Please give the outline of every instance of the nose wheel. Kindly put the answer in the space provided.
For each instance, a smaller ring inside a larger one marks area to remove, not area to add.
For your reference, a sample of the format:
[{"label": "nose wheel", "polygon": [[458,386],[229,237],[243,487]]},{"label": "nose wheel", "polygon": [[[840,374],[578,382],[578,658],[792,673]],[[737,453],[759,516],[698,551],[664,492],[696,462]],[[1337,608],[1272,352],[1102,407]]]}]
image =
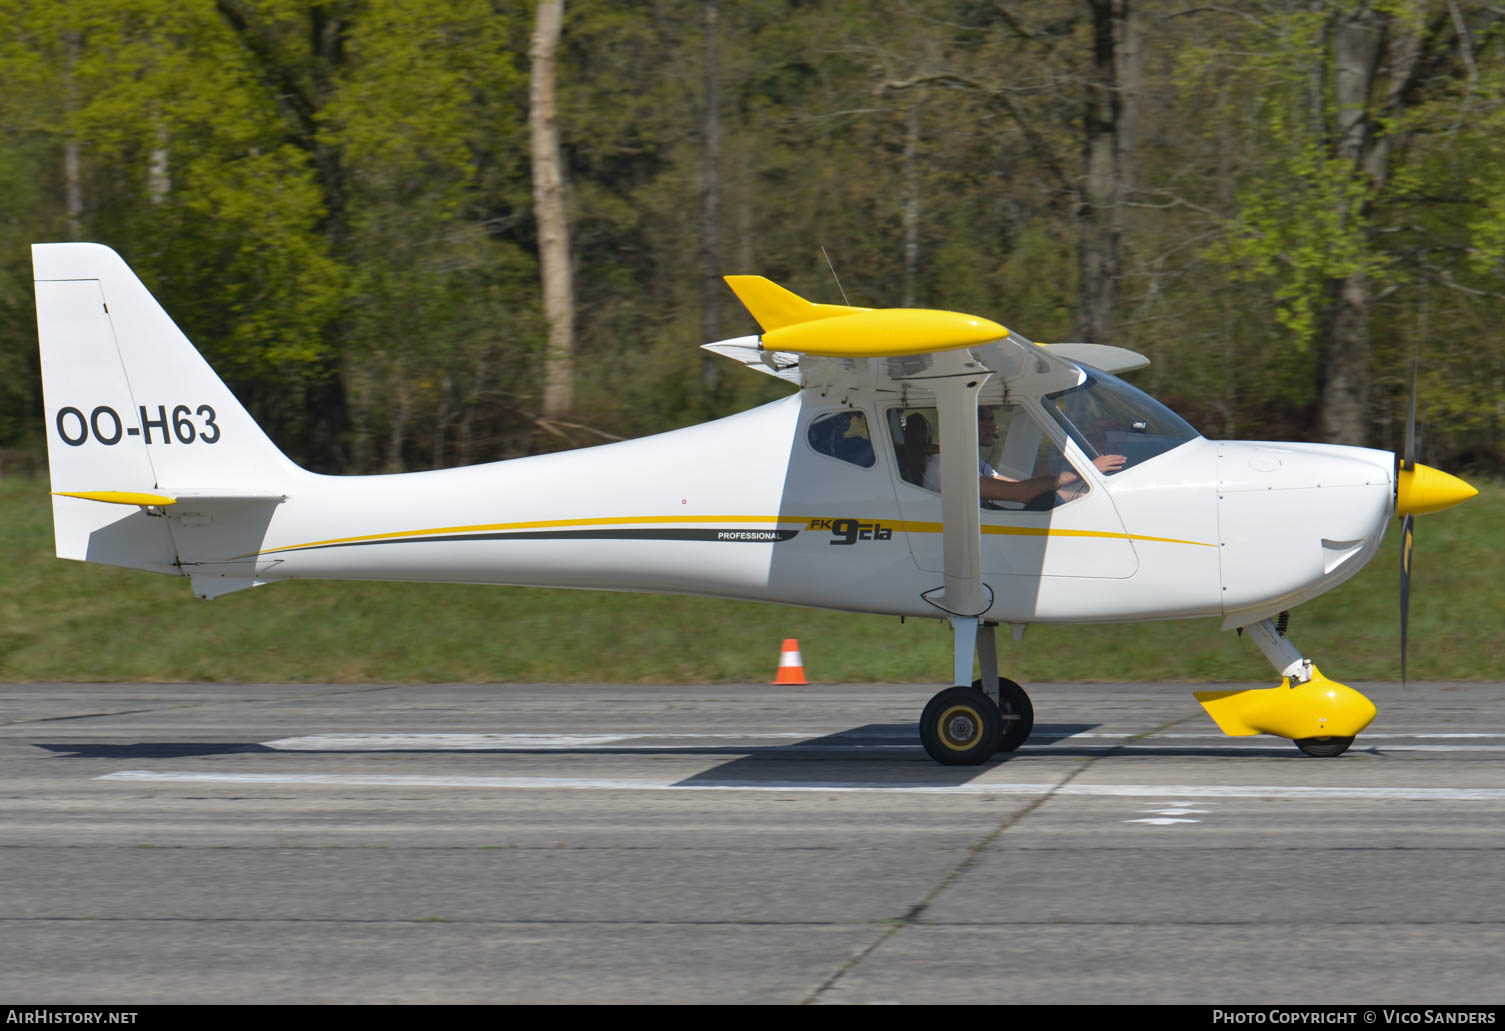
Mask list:
[{"label": "nose wheel", "polygon": [[944,690],[935,695],[925,707],[920,722],[921,740],[928,754],[936,761],[944,765],[978,765],[990,758],[998,749],[1004,733],[1003,722],[997,705],[985,694],[969,686],[956,686]]},{"label": "nose wheel", "polygon": [[1346,751],[1355,739],[1352,735],[1341,737],[1316,737],[1295,739],[1294,743],[1305,754],[1313,757],[1324,758],[1336,757]]}]

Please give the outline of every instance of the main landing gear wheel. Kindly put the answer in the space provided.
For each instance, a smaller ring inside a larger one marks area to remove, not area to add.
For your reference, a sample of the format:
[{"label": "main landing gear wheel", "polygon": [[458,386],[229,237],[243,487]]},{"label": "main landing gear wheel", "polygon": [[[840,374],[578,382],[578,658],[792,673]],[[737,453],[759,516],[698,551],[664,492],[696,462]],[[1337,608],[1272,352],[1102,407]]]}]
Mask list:
[{"label": "main landing gear wheel", "polygon": [[1294,743],[1301,751],[1309,756],[1323,758],[1339,756],[1348,749],[1354,740],[1353,736],[1345,737],[1316,737],[1301,739],[1295,739]]},{"label": "main landing gear wheel", "polygon": [[942,765],[979,765],[996,752],[1003,733],[1003,722],[996,704],[984,694],[964,685],[945,689],[935,695],[925,707],[920,722],[921,740],[928,754]]},{"label": "main landing gear wheel", "polygon": [[[1024,690],[1018,683],[1000,676],[999,681],[1002,704],[1000,708],[1003,729],[998,748],[998,752],[1011,752],[1023,745],[1032,732],[1034,720],[1033,704]],[[973,681],[973,689],[983,691],[982,680]]]}]

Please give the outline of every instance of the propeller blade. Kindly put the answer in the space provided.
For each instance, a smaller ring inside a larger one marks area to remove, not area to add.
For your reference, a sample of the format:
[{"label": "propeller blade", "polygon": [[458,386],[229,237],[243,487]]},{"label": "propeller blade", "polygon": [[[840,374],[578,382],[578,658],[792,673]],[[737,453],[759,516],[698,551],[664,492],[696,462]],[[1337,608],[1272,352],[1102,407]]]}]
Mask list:
[{"label": "propeller blade", "polygon": [[1403,523],[1401,543],[1400,600],[1400,641],[1402,685],[1406,687],[1406,667],[1409,595],[1411,574],[1411,561],[1413,546],[1413,529],[1414,515],[1407,514]]}]

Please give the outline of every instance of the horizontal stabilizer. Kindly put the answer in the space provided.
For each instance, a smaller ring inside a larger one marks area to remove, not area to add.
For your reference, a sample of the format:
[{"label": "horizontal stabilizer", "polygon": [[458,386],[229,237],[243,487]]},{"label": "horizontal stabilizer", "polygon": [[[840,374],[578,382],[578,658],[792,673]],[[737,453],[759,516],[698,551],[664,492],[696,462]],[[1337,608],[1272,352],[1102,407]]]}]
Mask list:
[{"label": "horizontal stabilizer", "polygon": [[207,601],[226,594],[262,585],[265,581],[244,577],[200,575],[190,575],[190,583],[195,596],[202,600]]}]

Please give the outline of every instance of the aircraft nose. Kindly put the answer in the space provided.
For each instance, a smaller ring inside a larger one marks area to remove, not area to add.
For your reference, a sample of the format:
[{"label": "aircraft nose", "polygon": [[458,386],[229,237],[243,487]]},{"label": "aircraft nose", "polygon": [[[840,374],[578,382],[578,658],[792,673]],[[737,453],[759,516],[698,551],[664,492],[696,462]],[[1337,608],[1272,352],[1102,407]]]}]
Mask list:
[{"label": "aircraft nose", "polygon": [[1396,482],[1396,513],[1401,516],[1421,514],[1438,511],[1467,500],[1478,494],[1476,489],[1458,477],[1418,463],[1411,469],[1398,470]]}]

